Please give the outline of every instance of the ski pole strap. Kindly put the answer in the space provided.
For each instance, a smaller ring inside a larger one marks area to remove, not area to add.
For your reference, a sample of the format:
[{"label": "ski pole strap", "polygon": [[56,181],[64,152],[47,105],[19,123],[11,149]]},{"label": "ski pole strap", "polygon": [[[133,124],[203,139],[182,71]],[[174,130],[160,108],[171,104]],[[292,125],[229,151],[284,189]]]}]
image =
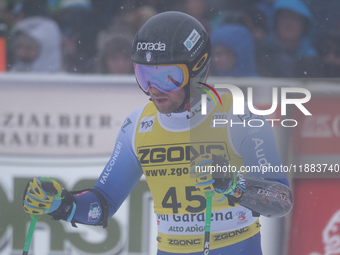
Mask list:
[{"label": "ski pole strap", "polygon": [[57,209],[52,212],[47,214],[51,215],[54,220],[63,220],[71,222],[72,226],[76,227],[74,219],[74,217],[76,210],[77,206],[77,202],[72,193],[64,189],[63,189],[61,193],[62,200],[60,205]]}]

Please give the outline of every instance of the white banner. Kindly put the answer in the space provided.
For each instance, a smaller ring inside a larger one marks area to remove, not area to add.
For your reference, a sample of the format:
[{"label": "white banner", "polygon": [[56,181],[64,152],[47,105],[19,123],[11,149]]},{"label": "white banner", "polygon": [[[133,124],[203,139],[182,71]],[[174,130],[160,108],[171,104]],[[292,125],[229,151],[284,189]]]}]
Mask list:
[{"label": "white banner", "polygon": [[[2,74],[0,78],[0,243],[0,255],[21,255],[30,218],[22,209],[22,194],[28,180],[35,176],[56,177],[68,190],[74,190],[92,187],[110,157],[116,137],[124,120],[132,111],[148,102],[148,97],[139,89],[133,76],[62,75]],[[109,223],[109,227],[105,230],[99,227],[81,226],[77,229],[73,228],[67,223],[51,221],[50,216],[44,216],[39,219],[32,243],[32,250],[35,255],[56,254],[64,255],[91,254],[156,254],[156,219],[152,209],[152,199],[145,181],[140,181],[127,200]],[[235,79],[217,78],[208,80],[208,84],[235,84],[241,88],[252,86],[254,90],[254,105],[261,105],[266,109],[271,103],[272,87],[308,87],[312,93],[323,94],[327,91],[331,97],[333,92],[339,93],[339,88],[334,86],[334,81],[324,80],[315,81],[272,79]],[[261,221],[263,225],[262,236],[264,254],[279,254],[283,243],[282,220],[266,219]],[[279,127],[273,127],[279,145],[278,150],[284,162],[288,164],[292,145],[288,140],[290,130]]]}]

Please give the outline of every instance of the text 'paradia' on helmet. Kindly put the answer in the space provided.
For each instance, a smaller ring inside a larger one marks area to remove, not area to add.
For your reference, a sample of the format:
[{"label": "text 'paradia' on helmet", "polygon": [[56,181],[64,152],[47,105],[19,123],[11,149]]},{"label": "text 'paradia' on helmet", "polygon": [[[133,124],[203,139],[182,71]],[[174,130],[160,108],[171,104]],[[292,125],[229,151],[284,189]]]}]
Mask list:
[{"label": "text 'paradia' on helmet", "polygon": [[[187,84],[201,82],[205,82],[209,68],[211,49],[211,45],[209,36],[202,24],[190,15],[180,12],[170,11],[157,14],[149,19],[139,30],[136,34],[133,41],[132,60],[135,64],[152,66],[163,65],[174,65],[181,64],[185,66],[188,72],[188,79],[185,79],[187,83],[182,85],[188,90]],[[146,94],[149,93],[143,89]]]}]

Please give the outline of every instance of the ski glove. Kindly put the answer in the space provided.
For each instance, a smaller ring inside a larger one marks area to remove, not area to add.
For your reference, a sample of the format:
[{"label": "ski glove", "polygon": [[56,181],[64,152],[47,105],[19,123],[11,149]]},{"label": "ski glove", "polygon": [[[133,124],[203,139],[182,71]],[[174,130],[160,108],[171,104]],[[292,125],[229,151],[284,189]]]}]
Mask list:
[{"label": "ski glove", "polygon": [[53,178],[35,177],[29,181],[24,192],[23,205],[24,211],[30,214],[35,215],[50,214],[53,218],[57,220],[61,220],[72,221],[76,210],[76,200],[72,194],[66,190],[61,188],[60,184]]},{"label": "ski glove", "polygon": [[52,178],[35,177],[29,181],[24,193],[24,197],[23,206],[25,211],[33,215],[40,215],[53,212],[60,206],[62,198],[61,193],[62,193],[62,189],[59,183],[58,183]]}]

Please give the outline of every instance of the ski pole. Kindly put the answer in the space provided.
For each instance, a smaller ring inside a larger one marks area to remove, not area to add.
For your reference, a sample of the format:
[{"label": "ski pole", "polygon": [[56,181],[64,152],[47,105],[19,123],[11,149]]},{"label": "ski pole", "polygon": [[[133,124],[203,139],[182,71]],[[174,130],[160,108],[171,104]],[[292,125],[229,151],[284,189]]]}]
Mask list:
[{"label": "ski pole", "polygon": [[211,191],[205,193],[206,201],[206,210],[205,229],[204,245],[203,254],[205,255],[209,255],[210,237],[211,216],[212,204],[212,198],[214,193]]},{"label": "ski pole", "polygon": [[31,218],[30,226],[28,231],[26,239],[25,244],[22,255],[28,255],[29,250],[33,234],[37,220],[39,219],[40,215],[34,215],[30,214]]}]

